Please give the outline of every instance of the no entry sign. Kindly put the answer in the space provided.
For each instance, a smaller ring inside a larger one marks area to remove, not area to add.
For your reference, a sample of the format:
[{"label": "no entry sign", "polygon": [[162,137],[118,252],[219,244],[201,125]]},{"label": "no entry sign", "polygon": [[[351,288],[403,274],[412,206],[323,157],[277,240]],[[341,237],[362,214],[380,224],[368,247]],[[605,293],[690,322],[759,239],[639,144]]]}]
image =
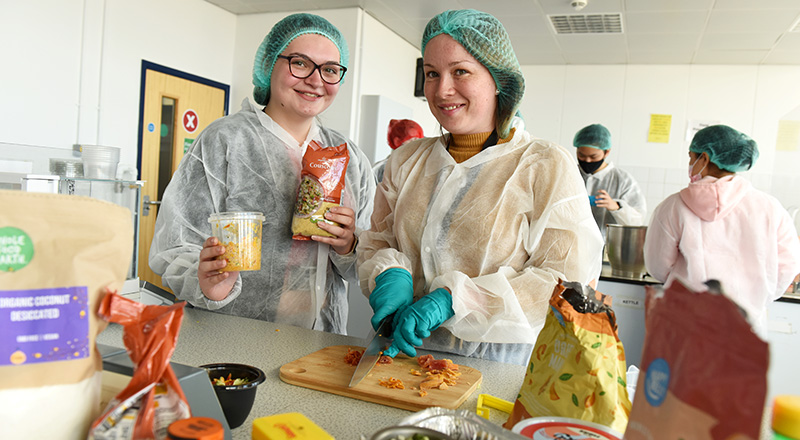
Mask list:
[{"label": "no entry sign", "polygon": [[198,116],[194,110],[189,109],[184,112],[183,117],[183,124],[185,131],[189,133],[193,133],[197,129],[199,122]]}]

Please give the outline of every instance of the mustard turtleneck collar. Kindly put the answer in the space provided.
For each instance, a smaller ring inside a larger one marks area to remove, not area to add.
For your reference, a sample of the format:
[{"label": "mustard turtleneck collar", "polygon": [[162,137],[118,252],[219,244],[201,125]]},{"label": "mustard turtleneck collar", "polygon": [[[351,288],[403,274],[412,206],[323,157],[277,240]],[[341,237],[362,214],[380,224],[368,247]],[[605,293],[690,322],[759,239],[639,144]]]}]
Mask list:
[{"label": "mustard turtleneck collar", "polygon": [[[462,135],[456,134],[451,134],[451,140],[448,149],[451,155],[457,163],[461,163],[476,155],[481,151],[484,144],[493,132],[478,133]],[[512,128],[506,138],[499,139],[497,143],[498,145],[509,141],[513,136],[516,128]]]}]

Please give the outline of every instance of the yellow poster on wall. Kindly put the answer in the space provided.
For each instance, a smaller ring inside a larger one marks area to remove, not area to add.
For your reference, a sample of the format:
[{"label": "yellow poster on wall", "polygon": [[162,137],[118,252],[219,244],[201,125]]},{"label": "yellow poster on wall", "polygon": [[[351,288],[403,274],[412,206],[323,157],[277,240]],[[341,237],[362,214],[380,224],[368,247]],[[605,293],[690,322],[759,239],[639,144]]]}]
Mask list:
[{"label": "yellow poster on wall", "polygon": [[648,137],[647,141],[653,143],[669,143],[670,132],[671,128],[671,115],[657,114],[650,114],[650,124],[648,132]]},{"label": "yellow poster on wall", "polygon": [[800,121],[784,120],[780,120],[778,126],[778,130],[776,142],[776,151],[798,151],[798,146],[800,146]]}]

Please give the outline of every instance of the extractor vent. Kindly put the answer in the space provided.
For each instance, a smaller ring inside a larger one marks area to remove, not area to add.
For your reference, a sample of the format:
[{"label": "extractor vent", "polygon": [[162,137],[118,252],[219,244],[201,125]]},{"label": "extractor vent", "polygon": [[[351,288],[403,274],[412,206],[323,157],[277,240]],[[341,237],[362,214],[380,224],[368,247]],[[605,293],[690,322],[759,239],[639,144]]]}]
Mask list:
[{"label": "extractor vent", "polygon": [[617,13],[611,14],[585,14],[551,15],[548,16],[554,29],[557,34],[589,34],[612,33],[623,33],[621,14]]}]

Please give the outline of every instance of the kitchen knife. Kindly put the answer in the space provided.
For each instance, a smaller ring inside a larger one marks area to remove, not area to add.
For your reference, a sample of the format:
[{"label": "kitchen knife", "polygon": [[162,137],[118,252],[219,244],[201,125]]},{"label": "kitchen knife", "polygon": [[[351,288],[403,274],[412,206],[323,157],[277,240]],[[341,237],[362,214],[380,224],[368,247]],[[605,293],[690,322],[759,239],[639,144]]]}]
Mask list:
[{"label": "kitchen knife", "polygon": [[362,356],[354,372],[348,387],[354,387],[365,378],[376,364],[383,352],[390,346],[392,341],[391,335],[394,313],[383,319],[377,330],[371,330],[367,338],[368,343]]}]

